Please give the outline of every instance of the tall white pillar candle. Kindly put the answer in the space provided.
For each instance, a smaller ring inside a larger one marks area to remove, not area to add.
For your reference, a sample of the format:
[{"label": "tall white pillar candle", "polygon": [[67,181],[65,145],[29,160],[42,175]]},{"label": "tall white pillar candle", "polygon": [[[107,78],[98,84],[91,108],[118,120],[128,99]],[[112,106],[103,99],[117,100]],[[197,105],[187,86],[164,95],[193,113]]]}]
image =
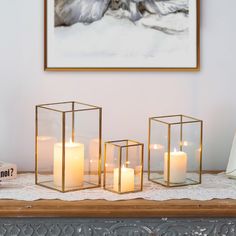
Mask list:
[{"label": "tall white pillar candle", "polygon": [[[80,186],[83,184],[84,174],[84,146],[83,144],[70,142],[71,143],[65,143],[65,188],[71,188]],[[62,143],[56,143],[54,146],[54,184],[57,186],[61,187],[62,185]]]}]

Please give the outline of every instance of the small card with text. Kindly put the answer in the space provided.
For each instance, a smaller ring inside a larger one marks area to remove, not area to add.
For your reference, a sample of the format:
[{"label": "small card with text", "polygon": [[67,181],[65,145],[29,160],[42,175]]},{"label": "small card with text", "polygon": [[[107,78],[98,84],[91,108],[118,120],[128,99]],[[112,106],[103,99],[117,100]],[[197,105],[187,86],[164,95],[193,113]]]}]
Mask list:
[{"label": "small card with text", "polygon": [[0,162],[0,182],[6,180],[8,180],[13,179],[17,177],[17,166],[14,164],[2,162]]}]

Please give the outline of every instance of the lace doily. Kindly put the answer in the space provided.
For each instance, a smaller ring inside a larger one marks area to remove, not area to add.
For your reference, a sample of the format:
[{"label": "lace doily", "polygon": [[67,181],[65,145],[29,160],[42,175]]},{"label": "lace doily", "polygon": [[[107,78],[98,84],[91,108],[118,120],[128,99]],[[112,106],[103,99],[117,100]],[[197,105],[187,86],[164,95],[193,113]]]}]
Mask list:
[{"label": "lace doily", "polygon": [[214,175],[210,174],[204,174],[202,177],[202,184],[200,185],[189,186],[174,188],[166,188],[148,181],[145,173],[144,178],[144,188],[142,192],[118,195],[120,194],[112,193],[101,188],[64,193],[62,193],[38,186],[34,184],[34,174],[21,174],[14,180],[0,183],[0,199],[9,199],[31,201],[42,199],[58,199],[67,201],[86,200],[96,200],[103,199],[111,201],[126,200],[141,198],[141,199],[161,201],[173,199],[207,200],[216,199],[236,199],[236,180],[229,179],[223,174]]}]

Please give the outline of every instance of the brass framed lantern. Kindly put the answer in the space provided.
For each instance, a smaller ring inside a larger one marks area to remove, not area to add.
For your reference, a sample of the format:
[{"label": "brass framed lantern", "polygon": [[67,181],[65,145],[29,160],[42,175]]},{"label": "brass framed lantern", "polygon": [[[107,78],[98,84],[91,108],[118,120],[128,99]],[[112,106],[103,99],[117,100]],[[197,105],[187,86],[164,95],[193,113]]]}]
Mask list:
[{"label": "brass framed lantern", "polygon": [[104,187],[105,189],[119,194],[135,192],[142,191],[143,187],[143,150],[144,144],[136,141],[128,140],[119,140],[115,141],[109,141],[105,143],[104,156],[105,154],[104,163]]},{"label": "brass framed lantern", "polygon": [[92,188],[101,186],[101,138],[102,132],[101,128],[102,124],[102,108],[96,106],[78,102],[72,101],[68,102],[64,102],[38,105],[36,107],[36,125],[35,148],[35,183],[42,186],[62,192],[74,191],[76,190]]},{"label": "brass framed lantern", "polygon": [[173,115],[169,116],[149,117],[149,128],[148,151],[148,179],[153,182],[169,187],[173,187],[199,184],[201,183],[202,165],[202,153],[203,121],[195,118],[183,115]]}]

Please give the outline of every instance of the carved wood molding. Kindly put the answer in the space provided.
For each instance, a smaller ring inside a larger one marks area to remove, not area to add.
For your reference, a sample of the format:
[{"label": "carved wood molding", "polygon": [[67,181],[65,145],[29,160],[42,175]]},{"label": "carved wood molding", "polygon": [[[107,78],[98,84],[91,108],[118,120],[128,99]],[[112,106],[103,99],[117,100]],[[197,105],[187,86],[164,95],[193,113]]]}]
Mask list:
[{"label": "carved wood molding", "polygon": [[235,235],[236,225],[236,218],[228,219],[192,219],[162,218],[152,219],[154,218],[146,219],[100,219],[92,218],[94,219],[57,218],[59,219],[47,218],[42,219],[33,218],[15,219],[17,218],[7,219],[2,218],[0,221],[0,235],[26,236],[36,235],[41,236],[51,235],[56,236],[62,235],[71,236],[77,235],[90,236],[94,235],[98,236],[125,235],[138,235],[147,236],[151,235],[162,236],[172,236],[189,235],[187,236],[195,235],[208,235],[212,236],[227,235],[231,236]]}]

